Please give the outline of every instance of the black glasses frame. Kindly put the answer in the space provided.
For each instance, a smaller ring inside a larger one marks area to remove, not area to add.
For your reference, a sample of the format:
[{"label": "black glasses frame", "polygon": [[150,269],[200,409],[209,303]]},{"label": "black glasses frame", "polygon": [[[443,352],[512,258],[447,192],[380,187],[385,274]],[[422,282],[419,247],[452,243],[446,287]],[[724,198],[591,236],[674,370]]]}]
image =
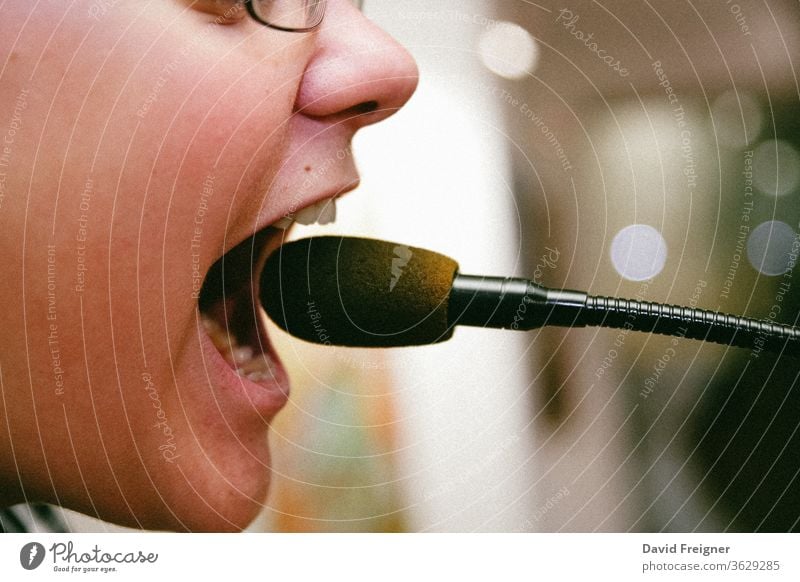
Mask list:
[{"label": "black glasses frame", "polygon": [[253,6],[252,0],[243,0],[251,17],[258,22],[270,28],[287,32],[308,32],[317,28],[322,22],[324,18],[327,5],[327,0],[322,0],[322,15],[319,22],[312,26],[300,28],[296,27],[285,27],[263,20],[258,14],[256,10]]},{"label": "black glasses frame", "polygon": [[[309,27],[298,28],[296,27],[285,27],[263,20],[258,14],[253,5],[252,0],[242,0],[246,7],[249,14],[253,19],[261,24],[270,28],[287,32],[308,32],[317,28],[323,22],[327,6],[327,0],[322,0],[323,5],[322,10],[322,16],[319,22]],[[359,10],[363,10],[364,0],[353,0],[353,2]]]}]

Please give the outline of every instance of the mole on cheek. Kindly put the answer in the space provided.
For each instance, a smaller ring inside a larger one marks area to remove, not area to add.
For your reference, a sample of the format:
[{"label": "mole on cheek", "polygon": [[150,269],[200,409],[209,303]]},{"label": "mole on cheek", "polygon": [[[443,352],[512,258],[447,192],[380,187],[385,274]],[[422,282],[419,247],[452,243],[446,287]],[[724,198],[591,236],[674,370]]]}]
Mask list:
[{"label": "mole on cheek", "polygon": [[312,169],[310,165],[309,167],[308,165],[304,167],[304,170],[306,173],[311,172]]}]

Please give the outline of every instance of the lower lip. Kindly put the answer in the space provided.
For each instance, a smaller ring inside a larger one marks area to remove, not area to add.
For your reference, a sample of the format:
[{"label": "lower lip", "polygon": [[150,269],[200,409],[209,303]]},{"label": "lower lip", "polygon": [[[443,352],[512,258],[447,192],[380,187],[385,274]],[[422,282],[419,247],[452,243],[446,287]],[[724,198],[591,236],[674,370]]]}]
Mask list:
[{"label": "lower lip", "polygon": [[260,334],[264,347],[267,351],[273,363],[272,369],[273,379],[256,382],[239,376],[214,345],[210,337],[200,322],[200,316],[197,312],[197,318],[202,347],[208,363],[207,372],[216,376],[217,380],[214,385],[224,391],[242,396],[246,401],[243,405],[249,408],[265,421],[269,423],[288,401],[290,390],[290,384],[286,371],[273,349],[262,329]]}]

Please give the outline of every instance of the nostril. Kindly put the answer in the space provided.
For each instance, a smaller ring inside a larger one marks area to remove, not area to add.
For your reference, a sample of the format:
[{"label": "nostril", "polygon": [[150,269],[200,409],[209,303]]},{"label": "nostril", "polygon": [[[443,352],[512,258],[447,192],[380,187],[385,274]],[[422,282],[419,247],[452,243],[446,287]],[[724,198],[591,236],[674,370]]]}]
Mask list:
[{"label": "nostril", "polygon": [[375,100],[370,100],[359,104],[351,108],[348,112],[354,115],[365,115],[373,112],[377,110],[380,104]]}]

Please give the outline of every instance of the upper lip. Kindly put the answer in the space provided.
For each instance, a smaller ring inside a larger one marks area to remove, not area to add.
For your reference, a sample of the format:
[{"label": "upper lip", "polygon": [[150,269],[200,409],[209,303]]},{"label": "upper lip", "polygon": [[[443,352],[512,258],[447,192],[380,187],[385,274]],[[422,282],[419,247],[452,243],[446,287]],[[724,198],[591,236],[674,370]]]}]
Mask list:
[{"label": "upper lip", "polygon": [[[309,198],[304,198],[302,205],[289,205],[283,207],[276,212],[274,211],[267,214],[260,215],[258,221],[249,231],[237,237],[226,240],[223,252],[225,254],[255,234],[273,225],[284,217],[293,216],[302,210],[311,206],[321,201],[337,198],[357,188],[360,182],[360,178],[356,176],[352,180],[338,184],[334,184],[323,190],[319,193]],[[223,255],[219,255],[216,260],[217,260]]]}]

